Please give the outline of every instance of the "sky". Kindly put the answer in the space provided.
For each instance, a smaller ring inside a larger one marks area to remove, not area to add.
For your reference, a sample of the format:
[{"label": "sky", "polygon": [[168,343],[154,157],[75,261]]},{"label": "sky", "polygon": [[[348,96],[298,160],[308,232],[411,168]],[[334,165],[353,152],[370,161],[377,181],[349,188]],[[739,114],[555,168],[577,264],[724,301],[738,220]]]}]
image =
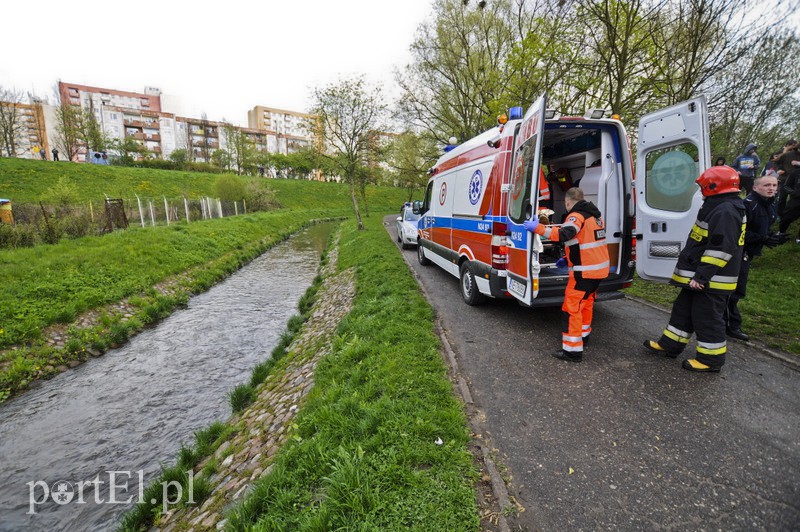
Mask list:
[{"label": "sky", "polygon": [[409,48],[419,25],[432,15],[432,0],[265,0],[259,1],[246,0],[130,2],[83,0],[76,2],[41,0],[35,3],[12,1],[2,7],[4,21],[0,35],[0,88],[20,90],[53,100],[54,86],[57,81],[142,93],[145,86],[158,87],[163,93],[180,98],[184,115],[199,117],[203,111],[210,120],[226,120],[246,127],[247,111],[258,105],[303,112],[310,107],[312,90],[347,77],[364,74],[370,82],[382,85],[389,101],[397,93],[392,72],[410,62]]}]

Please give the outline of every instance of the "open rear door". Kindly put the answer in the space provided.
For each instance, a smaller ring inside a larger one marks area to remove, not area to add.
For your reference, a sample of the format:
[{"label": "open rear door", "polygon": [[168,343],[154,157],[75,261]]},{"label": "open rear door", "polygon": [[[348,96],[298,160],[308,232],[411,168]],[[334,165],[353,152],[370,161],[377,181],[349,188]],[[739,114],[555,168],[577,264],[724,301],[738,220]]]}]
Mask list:
[{"label": "open rear door", "polygon": [[530,305],[538,292],[539,263],[536,248],[537,236],[524,230],[522,223],[534,215],[537,208],[542,139],[547,96],[543,93],[529,109],[524,117],[514,141],[514,159],[512,163],[511,189],[509,194],[507,236],[509,250],[507,266],[507,290],[523,304]]},{"label": "open rear door", "polygon": [[695,181],[710,165],[709,131],[705,95],[695,99],[677,104],[645,116],[639,121],[635,187],[636,192],[637,272],[642,279],[668,281],[671,277],[679,254],[695,221],[702,202],[702,196]]}]

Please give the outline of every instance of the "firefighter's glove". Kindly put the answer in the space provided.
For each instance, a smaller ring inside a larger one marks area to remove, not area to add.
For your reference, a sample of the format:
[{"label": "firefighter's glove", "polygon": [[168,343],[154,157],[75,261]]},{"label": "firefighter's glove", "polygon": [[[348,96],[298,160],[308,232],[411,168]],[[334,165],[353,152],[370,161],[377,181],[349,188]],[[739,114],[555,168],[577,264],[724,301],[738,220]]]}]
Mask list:
[{"label": "firefighter's glove", "polygon": [[772,248],[785,243],[788,241],[788,234],[774,233],[776,234],[769,235],[766,239],[764,243],[767,247]]},{"label": "firefighter's glove", "polygon": [[539,223],[538,219],[534,218],[533,219],[524,221],[523,226],[527,231],[534,232],[537,227]]},{"label": "firefighter's glove", "polygon": [[567,266],[567,259],[564,257],[562,257],[555,262],[555,266],[558,268],[563,268]]}]

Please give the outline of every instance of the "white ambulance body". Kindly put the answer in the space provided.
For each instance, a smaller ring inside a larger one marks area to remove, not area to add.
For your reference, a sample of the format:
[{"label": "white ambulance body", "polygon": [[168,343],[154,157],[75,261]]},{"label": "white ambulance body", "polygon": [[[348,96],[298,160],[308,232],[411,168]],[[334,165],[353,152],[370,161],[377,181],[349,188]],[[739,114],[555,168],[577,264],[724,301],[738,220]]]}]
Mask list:
[{"label": "white ambulance body", "polygon": [[[579,186],[603,214],[611,264],[610,274],[598,289],[598,301],[623,297],[619,291],[632,283],[634,266],[642,279],[668,280],[703,199],[694,180],[710,165],[706,100],[703,96],[643,117],[639,124],[635,188],[633,161],[625,129],[619,120],[571,117],[546,120],[546,95],[542,95],[524,115],[512,112],[509,121],[470,140],[443,155],[432,169],[420,213],[418,247],[418,259],[423,265],[433,262],[460,279],[462,297],[469,304],[480,304],[486,297],[514,298],[526,306],[561,305],[569,272],[554,265],[563,252],[562,244],[550,242],[523,229],[522,224],[547,204],[552,210],[551,223],[559,224],[565,215],[564,192],[571,186]],[[554,169],[563,181],[549,181],[550,203],[540,197],[539,174],[542,167]]]}]

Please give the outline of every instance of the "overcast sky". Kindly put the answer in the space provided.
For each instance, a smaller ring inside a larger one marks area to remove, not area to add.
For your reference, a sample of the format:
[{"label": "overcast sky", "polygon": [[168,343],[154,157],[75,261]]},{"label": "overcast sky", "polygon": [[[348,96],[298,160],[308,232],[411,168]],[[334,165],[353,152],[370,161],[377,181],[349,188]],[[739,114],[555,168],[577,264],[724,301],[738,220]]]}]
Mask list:
[{"label": "overcast sky", "polygon": [[126,2],[92,0],[23,2],[17,1],[4,2],[0,30],[0,86],[33,92],[51,99],[56,80],[141,93],[145,86],[159,87],[163,93],[180,97],[185,115],[199,116],[204,110],[212,121],[224,118],[239,125],[247,125],[247,111],[258,105],[301,111],[308,110],[312,88],[328,84],[341,76],[365,73],[372,82],[384,82],[387,94],[392,94],[393,69],[410,62],[408,50],[418,26],[431,14],[432,0],[264,0],[260,2],[251,0]]}]

